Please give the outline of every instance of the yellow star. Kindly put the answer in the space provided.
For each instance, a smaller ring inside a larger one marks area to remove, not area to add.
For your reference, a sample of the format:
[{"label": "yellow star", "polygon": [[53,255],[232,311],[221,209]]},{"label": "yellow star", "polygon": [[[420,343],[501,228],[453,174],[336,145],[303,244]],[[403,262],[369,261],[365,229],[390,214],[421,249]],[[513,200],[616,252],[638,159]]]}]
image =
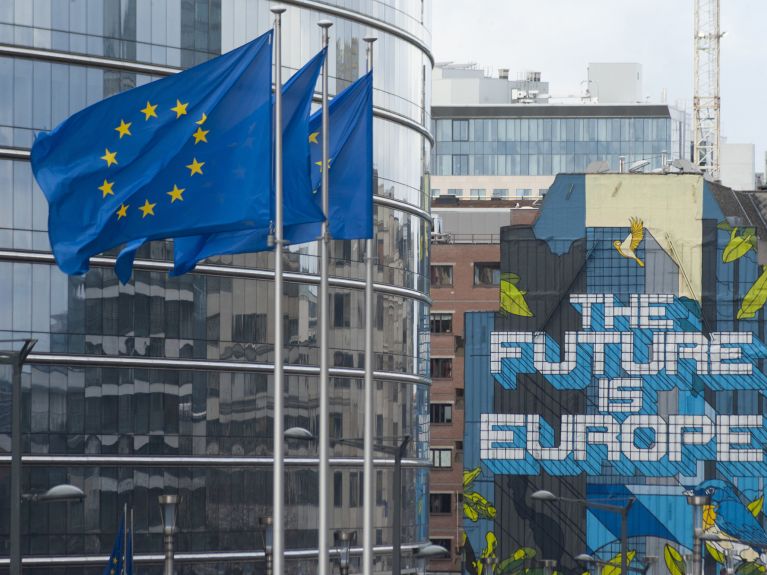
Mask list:
[{"label": "yellow star", "polygon": [[174,184],[173,190],[169,192],[166,193],[171,196],[171,203],[174,203],[176,200],[183,201],[183,199],[182,195],[185,190],[186,189],[180,189]]},{"label": "yellow star", "polygon": [[144,205],[138,208],[143,213],[142,218],[144,218],[148,215],[152,215],[153,216],[155,215],[153,210],[156,205],[156,203],[153,204],[148,202],[147,198]]},{"label": "yellow star", "polygon": [[132,135],[129,129],[132,124],[133,123],[126,123],[121,118],[121,122],[119,126],[114,129],[120,134],[120,139],[125,135]]},{"label": "yellow star", "polygon": [[111,152],[107,149],[105,149],[105,155],[100,158],[101,159],[105,160],[107,162],[107,166],[109,167],[113,164],[117,164],[116,156],[117,152]]},{"label": "yellow star", "polygon": [[172,111],[176,112],[177,116],[177,119],[181,117],[182,115],[186,115],[187,113],[187,109],[188,103],[186,103],[182,104],[177,98],[177,102],[176,106],[171,108]]},{"label": "yellow star", "polygon": [[145,122],[151,117],[157,118],[156,109],[158,104],[152,105],[148,100],[146,105],[147,106],[139,111],[145,114]]},{"label": "yellow star", "polygon": [[130,206],[129,205],[121,204],[121,205],[117,212],[118,220],[122,218],[127,216],[127,210]]},{"label": "yellow star", "polygon": [[204,124],[207,119],[207,117],[205,113],[202,113],[202,115],[201,119],[196,122],[194,123],[200,126]]},{"label": "yellow star", "polygon": [[[318,165],[321,173],[323,171],[322,162],[323,161],[319,161],[315,162],[315,165]],[[331,165],[332,159],[329,159],[328,162],[328,168],[329,170],[332,166]]]},{"label": "yellow star", "polygon": [[204,130],[200,127],[199,126],[193,136],[195,139],[195,145],[201,141],[207,143],[206,135],[209,133],[209,130]]},{"label": "yellow star", "polygon": [[106,198],[107,195],[114,195],[112,188],[114,182],[108,182],[105,178],[104,181],[102,185],[98,189],[102,191],[102,198]]},{"label": "yellow star", "polygon": [[205,162],[198,162],[194,157],[192,164],[185,166],[190,169],[190,176],[197,174],[203,174],[201,167],[205,165]]},{"label": "yellow star", "polygon": [[320,133],[321,132],[314,132],[309,135],[308,141],[311,143],[318,144],[318,137]]}]

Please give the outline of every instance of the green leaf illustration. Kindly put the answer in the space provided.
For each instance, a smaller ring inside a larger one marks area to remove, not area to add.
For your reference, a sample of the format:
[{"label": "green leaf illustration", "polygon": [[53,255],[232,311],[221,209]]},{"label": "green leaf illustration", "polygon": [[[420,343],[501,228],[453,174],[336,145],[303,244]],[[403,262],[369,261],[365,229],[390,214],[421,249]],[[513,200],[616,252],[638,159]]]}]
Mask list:
[{"label": "green leaf illustration", "polygon": [[718,563],[724,565],[725,563],[725,558],[722,552],[720,551],[709,542],[705,542],[705,546],[707,551],[712,558]]},{"label": "green leaf illustration", "polygon": [[753,515],[753,516],[758,518],[759,515],[762,510],[764,501],[764,496],[762,496],[752,501],[748,505],[748,509]]},{"label": "green leaf illustration", "polygon": [[755,247],[753,241],[755,238],[754,228],[745,229],[742,235],[737,235],[738,228],[732,228],[730,239],[723,251],[722,260],[725,263],[730,263],[742,257],[750,250]]},{"label": "green leaf illustration", "polygon": [[717,228],[717,229],[729,232],[733,229],[729,223],[726,219],[718,223]]},{"label": "green leaf illustration", "polygon": [[765,566],[755,562],[742,562],[735,568],[735,575],[764,575],[766,570]]},{"label": "green leaf illustration", "polygon": [[737,319],[748,319],[753,318],[760,309],[764,306],[767,301],[767,266],[765,266],[761,275],[754,283],[745,296],[737,315]]},{"label": "green leaf illustration", "polygon": [[669,544],[666,544],[664,548],[664,559],[669,572],[672,575],[685,575],[687,572],[686,562],[679,552]]},{"label": "green leaf illustration", "polygon": [[464,493],[464,500],[463,504],[464,508],[464,513],[468,519],[474,522],[481,518],[484,519],[493,519],[496,514],[496,509],[487,499],[477,492],[470,492],[468,493]]},{"label": "green leaf illustration", "polygon": [[519,276],[512,273],[506,273],[501,277],[500,292],[500,306],[502,310],[510,314],[526,317],[533,317],[533,314],[523,296],[527,293],[516,286],[519,281]]},{"label": "green leaf illustration", "polygon": [[463,488],[464,490],[480,475],[481,471],[481,467],[479,466],[471,470],[463,470]]},{"label": "green leaf illustration", "polygon": [[[603,575],[621,575],[621,554],[619,553],[612,558],[608,563],[603,566],[601,573]],[[631,550],[627,552],[627,567],[629,566],[636,555],[636,551]]]},{"label": "green leaf illustration", "polygon": [[520,575],[524,568],[525,561],[532,559],[537,555],[536,550],[528,547],[524,547],[516,550],[513,554],[502,561],[498,564],[495,571],[495,575]]}]

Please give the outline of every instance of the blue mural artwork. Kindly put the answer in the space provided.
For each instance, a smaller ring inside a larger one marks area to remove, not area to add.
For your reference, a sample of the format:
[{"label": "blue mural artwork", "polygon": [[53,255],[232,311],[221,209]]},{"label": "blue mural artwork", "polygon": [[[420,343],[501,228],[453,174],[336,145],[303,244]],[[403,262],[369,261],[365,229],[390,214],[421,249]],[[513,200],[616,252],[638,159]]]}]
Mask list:
[{"label": "blue mural artwork", "polygon": [[[693,548],[693,512],[685,494],[704,494],[709,498],[698,521],[710,538],[703,546],[706,564],[712,574],[724,565],[753,573],[765,573],[767,540],[762,509],[766,472],[767,427],[765,423],[767,339],[767,266],[760,265],[757,238],[765,235],[734,192],[696,176],[596,174],[557,176],[534,226],[510,228],[502,247],[502,273],[510,285],[501,284],[498,313],[479,312],[466,314],[464,501],[467,558],[464,569],[470,573],[518,573],[540,567],[535,558],[555,559],[560,572],[583,573],[576,555],[592,553],[611,575],[620,574],[621,514],[589,505],[599,502],[631,506],[628,515],[631,566],[657,573],[684,574]],[[561,500],[545,503],[530,499],[537,489],[552,491]],[[496,557],[495,567],[481,558]]]}]

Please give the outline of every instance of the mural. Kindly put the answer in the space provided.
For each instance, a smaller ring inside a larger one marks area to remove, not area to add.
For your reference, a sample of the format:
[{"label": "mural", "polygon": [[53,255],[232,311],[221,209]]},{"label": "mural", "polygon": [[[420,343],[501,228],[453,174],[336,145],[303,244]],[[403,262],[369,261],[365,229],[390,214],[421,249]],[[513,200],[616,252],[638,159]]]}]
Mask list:
[{"label": "mural", "polygon": [[[518,574],[540,571],[543,559],[554,560],[560,573],[620,575],[621,507],[628,507],[629,571],[682,575],[692,562],[693,513],[685,495],[706,495],[711,501],[702,511],[706,572],[765,573],[767,541],[762,510],[767,472],[766,392],[767,268],[759,259],[758,237],[764,237],[745,198],[695,175],[592,174],[557,176],[534,226],[505,228],[502,234],[502,276],[498,314],[479,312],[466,314],[464,486],[465,571],[469,573]],[[531,493],[543,489],[556,494],[556,501],[531,500]],[[577,555],[590,554],[590,565],[577,562]]]}]

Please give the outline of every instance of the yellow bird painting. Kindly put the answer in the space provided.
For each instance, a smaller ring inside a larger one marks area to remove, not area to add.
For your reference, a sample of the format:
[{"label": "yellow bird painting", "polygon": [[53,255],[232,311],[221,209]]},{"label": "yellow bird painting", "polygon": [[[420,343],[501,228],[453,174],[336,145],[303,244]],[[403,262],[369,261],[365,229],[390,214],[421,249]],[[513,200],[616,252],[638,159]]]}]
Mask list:
[{"label": "yellow bird painting", "polygon": [[613,245],[620,255],[625,258],[635,260],[640,267],[644,267],[645,263],[637,257],[635,251],[643,240],[644,236],[644,232],[643,221],[638,218],[630,218],[630,233],[623,241],[615,240]]}]

